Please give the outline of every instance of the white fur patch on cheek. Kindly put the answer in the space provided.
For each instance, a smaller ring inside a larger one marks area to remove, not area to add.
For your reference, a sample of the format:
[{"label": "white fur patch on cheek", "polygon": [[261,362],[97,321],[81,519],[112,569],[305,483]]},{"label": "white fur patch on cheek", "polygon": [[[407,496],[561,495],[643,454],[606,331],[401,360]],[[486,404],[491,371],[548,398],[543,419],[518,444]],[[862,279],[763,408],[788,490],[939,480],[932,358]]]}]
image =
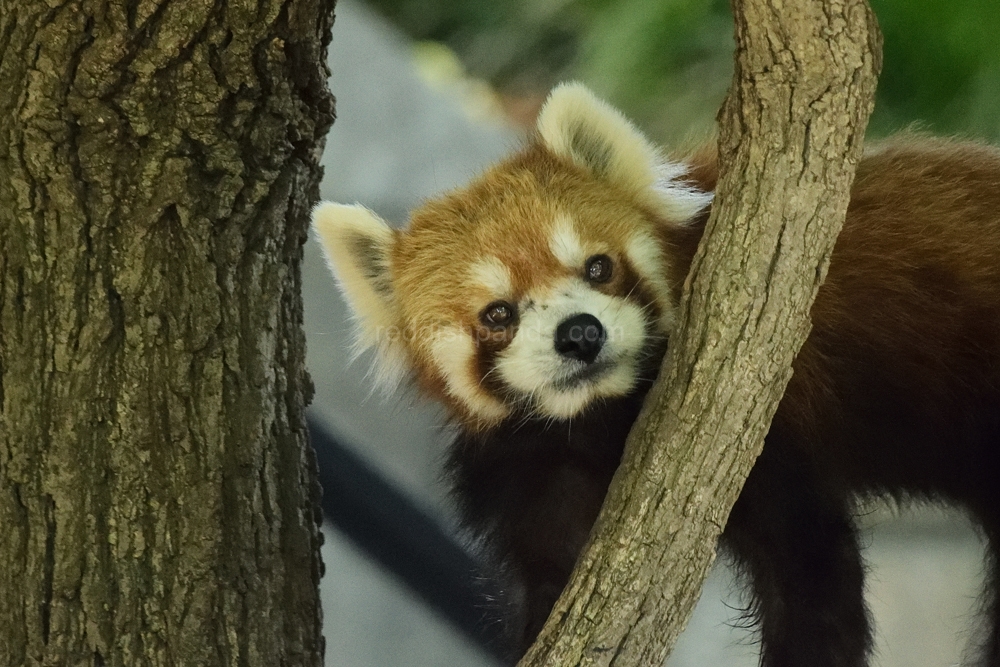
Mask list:
[{"label": "white fur patch on cheek", "polygon": [[555,220],[549,243],[549,247],[553,255],[565,266],[572,269],[581,268],[586,259],[587,255],[582,242],[574,227],[572,219],[568,216],[562,215]]},{"label": "white fur patch on cheek", "polygon": [[[635,386],[638,361],[646,343],[646,321],[641,308],[625,299],[606,295],[591,288],[578,279],[567,279],[545,294],[531,296],[537,304],[530,311],[523,313],[517,334],[509,346],[497,356],[496,371],[503,382],[520,396],[539,414],[557,418],[569,418],[578,414],[596,399],[625,395]],[[555,348],[555,332],[560,323],[573,315],[590,313],[600,321],[605,333],[605,342],[591,368],[604,368],[594,377],[578,381],[574,379],[589,366],[580,360],[564,357]]]},{"label": "white fur patch on cheek", "polygon": [[475,352],[475,345],[468,332],[459,327],[447,327],[434,334],[429,345],[432,358],[445,379],[448,394],[465,405],[474,415],[487,422],[493,422],[501,420],[509,414],[509,408],[491,395],[480,384],[472,369]]},{"label": "white fur patch on cheek", "polygon": [[470,267],[470,278],[473,283],[483,288],[488,292],[496,296],[504,296],[512,293],[512,276],[509,268],[496,257],[489,257],[478,261]]},{"label": "white fur patch on cheek", "polygon": [[670,288],[666,278],[666,260],[658,243],[652,235],[646,232],[638,232],[631,237],[626,248],[626,255],[639,275],[649,284],[660,307],[662,314],[658,323],[661,332],[667,332],[673,327],[676,315]]},{"label": "white fur patch on cheek", "polygon": [[561,361],[557,358],[554,347],[554,332],[562,313],[551,309],[542,310],[538,308],[530,312],[522,314],[516,335],[510,345],[498,355],[496,362],[496,371],[505,384],[522,394],[531,395],[551,382],[561,367]]}]

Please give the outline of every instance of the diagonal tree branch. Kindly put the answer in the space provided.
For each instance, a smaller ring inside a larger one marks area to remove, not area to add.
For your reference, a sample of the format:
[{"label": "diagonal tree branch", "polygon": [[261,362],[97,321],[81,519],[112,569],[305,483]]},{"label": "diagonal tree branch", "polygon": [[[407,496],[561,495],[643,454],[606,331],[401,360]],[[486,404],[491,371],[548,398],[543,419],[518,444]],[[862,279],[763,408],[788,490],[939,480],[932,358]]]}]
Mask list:
[{"label": "diagonal tree branch", "polygon": [[791,363],[811,329],[808,314],[845,215],[881,62],[881,37],[867,0],[733,0],[737,42],[734,82],[720,115],[720,174],[716,203],[686,284],[677,328],[659,380],[629,438],[626,452],[587,547],[538,640],[519,665],[661,665],[686,624],[715,555],[716,543],[756,457],[791,374]]}]

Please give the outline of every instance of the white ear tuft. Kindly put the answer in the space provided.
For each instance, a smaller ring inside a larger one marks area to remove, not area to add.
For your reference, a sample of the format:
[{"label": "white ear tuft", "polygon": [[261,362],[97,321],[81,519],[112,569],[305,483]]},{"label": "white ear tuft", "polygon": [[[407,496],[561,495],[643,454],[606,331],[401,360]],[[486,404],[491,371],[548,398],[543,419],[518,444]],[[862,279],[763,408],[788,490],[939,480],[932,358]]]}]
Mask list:
[{"label": "white ear tuft", "polygon": [[399,325],[391,277],[390,255],[394,240],[394,232],[382,219],[365,207],[322,202],[313,211],[313,226],[330,266],[353,313],[358,327],[357,336],[358,351],[373,347],[377,349],[383,383],[391,385],[397,383],[404,371],[406,357],[397,330]]},{"label": "white ear tuft", "polygon": [[711,202],[712,194],[701,191],[679,180],[687,172],[686,165],[666,161],[652,143],[627,119],[617,110],[597,97],[582,84],[572,82],[559,85],[551,93],[538,116],[537,129],[543,143],[550,151],[573,162],[598,178],[618,186],[675,222],[688,221]]}]

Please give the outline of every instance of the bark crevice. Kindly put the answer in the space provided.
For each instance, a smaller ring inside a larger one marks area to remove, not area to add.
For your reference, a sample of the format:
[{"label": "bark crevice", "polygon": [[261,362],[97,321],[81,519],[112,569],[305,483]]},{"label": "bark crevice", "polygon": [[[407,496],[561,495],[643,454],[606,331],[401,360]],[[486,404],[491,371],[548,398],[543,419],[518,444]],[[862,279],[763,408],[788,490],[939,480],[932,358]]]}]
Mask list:
[{"label": "bark crevice", "polygon": [[791,362],[810,331],[808,311],[826,272],[836,235],[842,225],[880,66],[879,32],[865,0],[786,1],[778,10],[769,0],[734,0],[736,59],[732,89],[719,115],[720,176],[712,212],[685,285],[677,323],[661,373],[629,438],[624,457],[585,550],[548,623],[520,665],[662,665],[692,611],[715,554],[715,544],[763,443],[764,435],[791,374]]},{"label": "bark crevice", "polygon": [[19,93],[0,98],[0,168],[11,177],[0,183],[0,526],[0,558],[11,567],[0,570],[0,664],[254,665],[321,664],[316,464],[306,445],[303,405],[312,391],[304,361],[299,268],[311,204],[318,195],[319,149],[333,117],[324,63],[331,19],[329,3],[314,0],[274,1],[244,11],[230,3],[132,3],[129,7],[23,2],[0,10],[0,86]]}]

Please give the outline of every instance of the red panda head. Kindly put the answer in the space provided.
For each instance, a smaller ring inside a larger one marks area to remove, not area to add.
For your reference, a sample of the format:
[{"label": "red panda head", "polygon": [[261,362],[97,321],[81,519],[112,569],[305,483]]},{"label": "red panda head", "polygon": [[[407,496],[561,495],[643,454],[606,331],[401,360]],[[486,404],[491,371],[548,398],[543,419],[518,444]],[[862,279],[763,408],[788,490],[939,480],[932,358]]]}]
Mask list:
[{"label": "red panda head", "polygon": [[539,115],[536,137],[526,149],[495,166],[466,187],[423,205],[412,214],[408,229],[395,231],[364,207],[322,203],[314,211],[314,225],[338,281],[357,318],[359,346],[376,348],[383,377],[390,382],[412,372],[424,389],[438,396],[469,429],[486,428],[514,415],[569,419],[600,400],[630,393],[652,347],[670,331],[674,312],[673,278],[663,229],[684,225],[706,207],[712,196],[682,181],[686,166],[666,161],[626,118],[576,83],[556,87]]}]

